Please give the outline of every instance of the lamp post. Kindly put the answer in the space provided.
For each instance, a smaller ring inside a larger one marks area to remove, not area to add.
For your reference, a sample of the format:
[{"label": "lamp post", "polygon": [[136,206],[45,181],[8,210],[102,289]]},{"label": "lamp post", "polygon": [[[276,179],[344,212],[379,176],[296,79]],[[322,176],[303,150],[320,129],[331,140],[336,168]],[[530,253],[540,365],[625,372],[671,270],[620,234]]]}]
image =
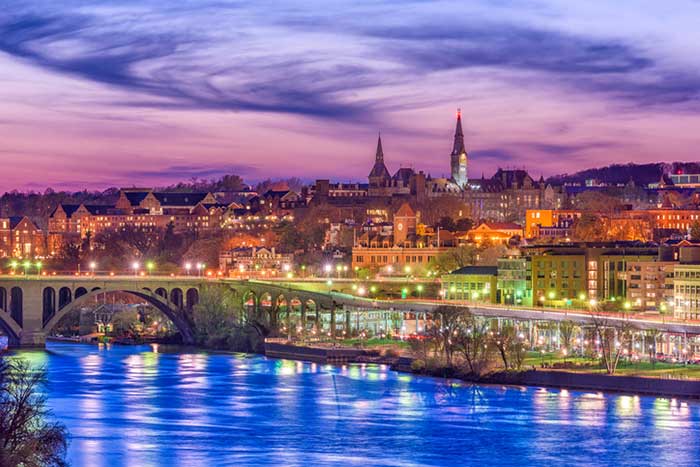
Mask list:
[{"label": "lamp post", "polygon": [[202,271],[203,270],[205,265],[203,263],[199,262],[196,264],[196,268],[198,272],[198,277],[201,277]]},{"label": "lamp post", "polygon": [[14,260],[10,262],[10,266],[12,270],[12,274],[14,274],[16,271],[17,265],[18,267],[18,262]]},{"label": "lamp post", "polygon": [[91,272],[91,275],[94,276],[95,274],[96,267],[96,263],[95,261],[91,261],[89,264],[89,268]]},{"label": "lamp post", "polygon": [[134,275],[137,276],[140,268],[140,264],[138,261],[134,261],[132,264],[132,268],[134,271]]},{"label": "lamp post", "polygon": [[28,271],[31,267],[31,262],[27,260],[23,263],[24,271],[24,275],[27,276],[28,272]]},{"label": "lamp post", "polygon": [[149,275],[152,275],[152,271],[154,270],[155,266],[154,262],[152,261],[148,261],[146,264],[146,268],[148,272]]},{"label": "lamp post", "polygon": [[191,262],[187,262],[184,264],[184,268],[186,272],[187,277],[188,276],[190,275],[190,271],[192,267],[192,266]]}]

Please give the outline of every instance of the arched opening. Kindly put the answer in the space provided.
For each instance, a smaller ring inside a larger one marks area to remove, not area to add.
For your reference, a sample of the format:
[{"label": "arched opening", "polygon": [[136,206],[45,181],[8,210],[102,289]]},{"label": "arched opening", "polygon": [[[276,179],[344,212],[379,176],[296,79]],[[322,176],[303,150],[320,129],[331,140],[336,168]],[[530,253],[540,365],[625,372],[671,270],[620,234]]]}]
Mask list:
[{"label": "arched opening", "polygon": [[0,310],[6,311],[7,309],[7,292],[5,288],[1,287],[0,288]]},{"label": "arched opening", "polygon": [[303,331],[302,320],[302,316],[303,302],[297,297],[293,297],[289,303],[288,329],[289,328],[288,335],[301,335]]},{"label": "arched opening", "polygon": [[92,292],[96,291],[101,290],[100,287],[94,287],[91,290]]},{"label": "arched opening", "polygon": [[189,288],[186,293],[186,298],[185,296],[187,308],[191,310],[192,309],[199,303],[199,291],[195,288]]},{"label": "arched opening", "polygon": [[[189,321],[176,305],[150,292],[142,290],[106,290],[97,288],[78,297],[76,292],[76,298],[66,306],[58,311],[44,324],[43,331],[48,335],[53,332],[65,335],[78,335],[101,334],[113,339],[137,339],[137,342],[148,339],[164,339],[168,342],[194,343],[194,335]],[[176,289],[174,298],[182,303],[182,290]],[[111,295],[110,299],[106,300],[106,295]],[[178,331],[181,339],[177,336]]]},{"label": "arched opening", "polygon": [[59,288],[58,301],[58,308],[59,310],[69,304],[72,300],[72,293],[70,288],[66,287]]},{"label": "arched opening", "polygon": [[167,290],[166,289],[161,287],[162,288],[158,288],[155,290],[155,294],[167,300],[168,296]]},{"label": "arched opening", "polygon": [[258,300],[257,296],[254,292],[249,290],[249,291],[245,292],[242,298],[242,305],[245,312],[248,317],[255,316],[257,308]]},{"label": "arched opening", "polygon": [[271,326],[274,320],[274,314],[273,299],[271,293],[263,293],[259,299],[259,304],[258,308],[259,312],[259,317],[267,327]]},{"label": "arched opening", "polygon": [[23,325],[23,290],[19,287],[13,287],[10,292],[10,313],[12,318],[21,326]]},{"label": "arched opening", "polygon": [[74,295],[76,299],[85,295],[88,293],[87,289],[83,287],[78,287],[80,288],[77,288]]},{"label": "arched opening", "polygon": [[286,335],[288,331],[289,308],[287,298],[283,295],[279,295],[276,299],[276,326],[273,327],[273,332],[276,331],[281,335]]},{"label": "arched opening", "polygon": [[144,287],[142,290],[149,292],[151,292],[151,289],[147,287]]},{"label": "arched opening", "polygon": [[183,308],[183,294],[182,290],[178,288],[175,288],[171,290],[170,295],[170,300],[173,304],[179,308]]},{"label": "arched opening", "polygon": [[322,326],[320,322],[319,308],[314,300],[310,299],[305,301],[305,306],[303,311],[302,324],[304,327],[304,331],[308,331],[313,335],[317,335],[321,332]]},{"label": "arched opening", "polygon": [[43,289],[42,298],[43,307],[42,316],[42,325],[45,325],[56,312],[56,295],[55,290],[51,287],[47,287]]}]

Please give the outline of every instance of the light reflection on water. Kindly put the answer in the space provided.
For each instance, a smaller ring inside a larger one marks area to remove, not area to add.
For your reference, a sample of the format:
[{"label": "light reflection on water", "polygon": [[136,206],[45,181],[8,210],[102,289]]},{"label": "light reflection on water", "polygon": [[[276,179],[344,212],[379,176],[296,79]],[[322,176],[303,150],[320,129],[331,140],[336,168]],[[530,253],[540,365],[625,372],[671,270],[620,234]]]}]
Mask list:
[{"label": "light reflection on water", "polygon": [[51,343],[47,352],[25,352],[34,364],[48,367],[50,405],[71,432],[70,460],[74,466],[210,466],[281,465],[305,467],[343,465],[410,466],[414,465],[623,466],[696,466],[700,457],[700,406],[696,403],[670,399],[546,389],[492,386],[486,387],[395,373],[382,366],[362,365],[329,366],[240,355],[215,354],[148,347],[100,347]]}]

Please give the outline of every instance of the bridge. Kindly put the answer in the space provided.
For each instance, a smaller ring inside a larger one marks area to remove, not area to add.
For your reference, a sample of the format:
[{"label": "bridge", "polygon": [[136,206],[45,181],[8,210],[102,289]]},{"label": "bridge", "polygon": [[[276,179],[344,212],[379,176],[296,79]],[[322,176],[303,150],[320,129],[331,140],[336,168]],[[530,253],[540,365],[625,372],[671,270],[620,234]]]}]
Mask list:
[{"label": "bridge", "polygon": [[[387,330],[408,319],[415,319],[417,330],[419,319],[426,323],[431,312],[439,305],[449,305],[468,308],[473,315],[522,321],[571,321],[581,324],[591,324],[602,315],[583,310],[515,307],[509,306],[434,300],[379,300],[333,291],[308,290],[291,283],[218,279],[184,276],[180,277],[148,276],[0,276],[0,327],[9,338],[10,346],[44,346],[46,338],[65,315],[108,293],[120,292],[133,295],[155,307],[168,317],[181,334],[183,343],[194,344],[193,307],[197,304],[205,287],[224,287],[231,291],[240,307],[268,330],[273,330],[290,337],[308,332],[326,334],[333,338],[339,328],[351,329],[354,321],[358,330],[360,315],[375,315],[380,327]],[[636,329],[655,329],[661,332],[700,336],[700,322],[684,322],[646,316],[612,314],[604,317],[610,322],[626,322]]]},{"label": "bridge", "polygon": [[23,276],[5,275],[0,277],[0,328],[9,337],[9,346],[44,346],[46,338],[64,316],[109,293],[119,292],[133,295],[152,305],[168,317],[180,333],[184,344],[193,344],[195,339],[192,310],[199,301],[203,287],[225,287],[231,291],[238,302],[247,312],[258,315],[262,321],[272,328],[276,325],[281,311],[290,328],[293,312],[304,327],[309,313],[318,320],[321,310],[333,310],[337,306],[329,294],[293,289],[282,285],[186,276],[179,277],[161,276]]}]

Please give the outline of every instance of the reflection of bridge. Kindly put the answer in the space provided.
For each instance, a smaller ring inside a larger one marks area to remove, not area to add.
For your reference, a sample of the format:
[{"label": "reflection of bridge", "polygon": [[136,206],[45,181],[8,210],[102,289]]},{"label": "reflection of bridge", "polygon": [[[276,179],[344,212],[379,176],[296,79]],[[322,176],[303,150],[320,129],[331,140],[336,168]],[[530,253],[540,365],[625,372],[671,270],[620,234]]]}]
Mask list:
[{"label": "reflection of bridge", "polygon": [[[441,303],[468,307],[476,315],[526,321],[572,321],[585,324],[593,321],[594,315],[585,311],[513,307],[477,304],[472,305],[426,300],[375,300],[334,292],[303,290],[293,284],[196,278],[192,277],[124,276],[42,276],[38,277],[0,276],[0,328],[9,336],[10,346],[42,346],[45,338],[65,315],[103,294],[113,292],[123,292],[137,296],[158,309],[168,317],[181,333],[184,343],[194,343],[191,307],[197,304],[203,287],[208,286],[226,287],[232,291],[239,305],[266,327],[279,330],[289,336],[301,333],[316,332],[334,336],[339,329],[348,330],[354,326],[359,329],[360,313],[363,320],[374,319],[375,330],[396,328],[399,321],[409,317],[415,320],[417,330],[419,320],[426,322],[430,312]],[[700,323],[665,322],[655,318],[632,316],[623,318],[609,317],[611,321],[623,319],[637,329],[656,329],[662,332],[700,335]]]}]

